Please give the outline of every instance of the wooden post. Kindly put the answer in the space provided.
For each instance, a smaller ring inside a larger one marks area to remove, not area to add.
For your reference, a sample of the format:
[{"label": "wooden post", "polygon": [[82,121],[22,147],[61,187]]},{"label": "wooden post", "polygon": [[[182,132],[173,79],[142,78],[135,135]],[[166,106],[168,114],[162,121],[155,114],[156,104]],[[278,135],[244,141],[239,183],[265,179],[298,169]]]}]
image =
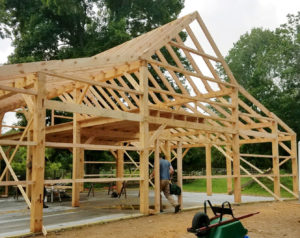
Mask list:
[{"label": "wooden post", "polygon": [[232,119],[234,120],[233,127],[233,128],[236,132],[237,133],[233,134],[232,148],[233,168],[234,180],[234,200],[237,204],[241,202],[241,187],[240,166],[240,148],[239,139],[238,124],[239,120],[238,113],[238,90],[239,89],[235,88],[232,94],[232,103],[234,106],[232,109]]},{"label": "wooden post", "polygon": [[[295,134],[291,136],[291,153],[292,167],[293,191],[296,194],[298,194],[300,191],[298,191],[298,185],[299,187],[297,173],[299,177],[299,175],[297,171],[298,167],[297,162],[297,147],[296,134]],[[299,151],[298,152],[299,154]]]},{"label": "wooden post", "polygon": [[149,151],[148,147],[149,131],[149,124],[147,118],[149,114],[148,101],[148,73],[147,64],[144,60],[140,69],[140,90],[144,93],[140,97],[140,114],[142,119],[140,123],[140,145],[141,149],[140,156],[140,176],[142,180],[140,182],[140,212],[143,214],[149,214],[149,165],[148,167],[149,161]]},{"label": "wooden post", "polygon": [[[27,152],[26,169],[26,181],[28,181],[32,180],[32,162],[33,150],[32,146],[27,146]],[[32,185],[27,184],[26,187],[26,193],[29,199],[31,199],[31,197]],[[27,135],[27,140],[29,141],[33,141],[32,135],[33,137],[33,131],[30,129],[29,128]]]},{"label": "wooden post", "polygon": [[[8,186],[5,186],[4,192],[4,196],[7,197],[8,195]],[[6,175],[6,181],[9,181],[9,177],[10,177],[9,171],[7,171],[5,177]]]},{"label": "wooden post", "polygon": [[33,182],[31,198],[31,205],[30,228],[31,232],[41,232],[43,225],[43,195],[44,179],[45,157],[45,120],[46,112],[44,104],[46,97],[46,92],[45,88],[46,80],[46,75],[43,73],[38,73],[35,83],[35,89],[38,95],[34,96],[33,121],[33,138],[37,145],[33,147],[32,168],[32,180]]},{"label": "wooden post", "polygon": [[[124,177],[124,150],[117,150],[117,154],[116,167],[116,177],[119,178]],[[116,184],[117,193],[120,193],[122,188],[122,181],[117,181]],[[121,145],[122,147],[122,144]]]},{"label": "wooden post", "polygon": [[171,150],[170,141],[165,141],[165,152],[166,152],[165,156],[166,160],[169,160],[167,161],[171,162]]},{"label": "wooden post", "polygon": [[159,213],[160,211],[160,167],[159,162],[160,158],[159,154],[160,154],[159,142],[160,144],[159,140],[156,140],[155,143],[155,149],[154,166],[154,175],[155,193],[155,213]]},{"label": "wooden post", "polygon": [[[84,162],[85,158],[85,151],[84,149],[80,149],[80,178],[83,179],[84,177],[85,171],[85,167],[83,166],[85,166]],[[80,183],[79,184],[80,188],[80,192],[83,192],[84,190],[84,182]]]},{"label": "wooden post", "polygon": [[179,203],[181,210],[183,207],[183,195],[182,197],[183,189],[183,185],[182,172],[182,161],[183,157],[182,152],[182,142],[180,142],[178,143],[177,154],[177,184],[181,189],[182,192],[181,195],[178,196],[178,205]]},{"label": "wooden post", "polygon": [[280,181],[279,162],[279,158],[278,139],[278,125],[276,121],[273,121],[272,124],[272,134],[275,135],[275,139],[272,140],[272,156],[273,166],[274,184],[274,194],[278,196],[280,199]]},{"label": "wooden post", "polygon": [[[227,177],[228,175],[227,180],[227,193],[230,194],[232,193],[232,167],[230,158],[226,157],[226,165]],[[232,157],[232,152],[231,154],[230,146],[226,146],[226,153]]]},{"label": "wooden post", "polygon": [[[81,158],[80,148],[73,147],[73,169],[72,176],[74,180],[80,177],[80,156]],[[79,117],[79,113],[74,113],[73,116],[73,143],[76,144],[80,144],[80,126],[78,122]],[[73,180],[72,189],[72,206],[74,207],[78,207],[79,205],[80,191],[80,185],[74,181]],[[80,95],[80,89],[76,88],[75,91],[75,98],[74,102],[76,103]]]},{"label": "wooden post", "polygon": [[212,177],[211,160],[211,144],[207,144],[205,145],[206,153],[206,191],[208,196],[211,196],[212,194],[212,180],[211,175]]}]

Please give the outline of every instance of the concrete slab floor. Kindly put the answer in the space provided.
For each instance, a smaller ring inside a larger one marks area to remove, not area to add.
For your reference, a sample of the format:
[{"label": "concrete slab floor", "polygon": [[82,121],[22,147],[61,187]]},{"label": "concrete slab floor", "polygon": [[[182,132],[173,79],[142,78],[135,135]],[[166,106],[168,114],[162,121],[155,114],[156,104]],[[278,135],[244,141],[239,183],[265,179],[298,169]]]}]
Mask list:
[{"label": "concrete slab floor", "polygon": [[[93,196],[87,197],[87,193],[82,193],[80,197],[80,202],[81,206],[76,208],[72,207],[70,201],[49,203],[46,204],[50,207],[43,210],[44,214],[43,218],[46,229],[51,230],[88,224],[102,222],[110,220],[119,219],[140,215],[138,208],[139,201],[138,190],[127,189],[127,200],[123,194],[121,198],[111,198],[106,191],[96,192],[94,198]],[[29,233],[30,212],[26,204],[22,198],[15,200],[12,198],[0,198],[0,237],[6,237],[20,235]],[[183,207],[186,208],[202,206],[204,201],[208,199],[212,201],[215,204],[220,204],[225,201],[234,202],[234,198],[233,195],[220,194],[213,194],[212,196],[208,196],[204,193],[198,193],[184,192],[183,197]],[[274,199],[270,197],[242,196],[242,201],[245,202],[273,201]],[[174,210],[163,196],[164,212],[173,212]],[[154,204],[154,192],[150,189],[150,204]]]}]

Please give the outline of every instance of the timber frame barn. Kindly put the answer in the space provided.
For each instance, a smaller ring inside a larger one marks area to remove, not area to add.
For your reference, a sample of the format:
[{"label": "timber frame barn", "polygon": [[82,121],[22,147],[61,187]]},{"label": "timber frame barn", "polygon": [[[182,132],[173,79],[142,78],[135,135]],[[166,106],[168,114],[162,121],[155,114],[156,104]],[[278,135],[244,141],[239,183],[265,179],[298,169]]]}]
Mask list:
[{"label": "timber frame barn", "polygon": [[[159,153],[163,152],[168,160],[177,163],[178,186],[182,186],[182,179],[206,178],[207,194],[212,195],[212,178],[227,178],[228,191],[233,190],[235,202],[241,202],[241,177],[250,177],[258,183],[277,200],[282,200],[280,193],[281,188],[298,198],[296,133],[238,84],[198,13],[194,12],[113,48],[92,57],[6,65],[0,67],[0,116],[1,122],[6,112],[17,111],[24,114],[28,122],[21,132],[0,136],[0,152],[6,166],[1,169],[0,186],[17,186],[31,210],[30,227],[32,232],[46,231],[43,227],[43,184],[72,183],[72,206],[79,206],[79,196],[83,182],[116,182],[118,190],[124,181],[139,181],[140,191],[140,213],[149,215],[149,166],[154,167],[155,177],[153,185],[155,193],[155,211],[159,213]],[[72,179],[44,180],[45,148],[69,148],[73,154],[73,164]],[[112,178],[85,178],[84,173],[84,150],[110,151],[116,159],[116,175]],[[182,161],[188,150],[193,147],[206,147],[206,176],[184,176],[182,172]],[[27,168],[26,180],[20,181],[11,166],[17,151],[22,146],[27,148],[27,163],[32,163],[32,169]],[[213,146],[225,156],[227,173],[223,175],[213,175],[211,165],[211,150]],[[245,144],[256,144],[268,142],[272,149],[272,155],[246,154],[240,153],[240,147]],[[129,151],[136,151],[139,155],[139,162],[133,162],[139,172],[138,176],[129,176],[124,173],[124,156]],[[247,160],[252,157],[272,160],[272,173],[266,174],[259,168]],[[56,124],[54,119],[60,117],[57,112],[71,112],[70,122]],[[293,190],[279,183],[282,176],[291,177],[293,182]],[[280,166],[285,163],[291,163],[291,173],[280,176]],[[272,181],[274,188],[270,189],[260,181],[258,177],[264,177]],[[228,77],[222,77],[217,73],[216,65],[224,70]],[[51,111],[51,123],[45,123],[46,109]],[[149,165],[149,156],[154,152],[154,164]],[[4,181],[8,172],[14,180]],[[203,39],[211,52],[204,51]],[[0,128],[8,125],[1,124]],[[285,155],[280,155],[283,150]]]}]

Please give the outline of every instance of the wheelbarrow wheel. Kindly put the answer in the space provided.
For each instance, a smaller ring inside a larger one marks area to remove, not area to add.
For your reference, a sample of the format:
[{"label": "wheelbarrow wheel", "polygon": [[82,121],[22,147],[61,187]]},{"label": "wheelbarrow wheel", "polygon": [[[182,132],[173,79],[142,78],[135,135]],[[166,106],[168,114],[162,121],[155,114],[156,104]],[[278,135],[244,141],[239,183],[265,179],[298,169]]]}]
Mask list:
[{"label": "wheelbarrow wheel", "polygon": [[[206,213],[200,212],[199,212],[195,214],[193,219],[192,222],[192,228],[195,230],[203,227],[207,227],[210,223],[210,220]],[[209,232],[209,230],[205,230],[197,233],[197,236],[204,236],[208,234]]]}]

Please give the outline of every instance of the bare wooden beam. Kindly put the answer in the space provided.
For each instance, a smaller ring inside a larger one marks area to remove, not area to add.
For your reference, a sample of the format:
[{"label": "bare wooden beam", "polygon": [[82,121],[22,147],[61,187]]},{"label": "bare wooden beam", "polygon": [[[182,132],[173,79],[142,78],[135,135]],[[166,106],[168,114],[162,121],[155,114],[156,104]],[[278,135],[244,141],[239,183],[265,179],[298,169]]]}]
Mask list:
[{"label": "bare wooden beam", "polygon": [[45,105],[46,109],[53,109],[62,111],[66,111],[76,113],[86,114],[96,116],[107,117],[119,119],[124,120],[136,121],[140,121],[140,115],[133,113],[118,111],[111,110],[98,108],[75,104],[56,101],[50,100],[46,100]]},{"label": "bare wooden beam", "polygon": [[149,126],[148,117],[149,113],[148,102],[148,71],[146,62],[143,62],[140,71],[140,88],[143,92],[140,101],[141,105],[140,110],[141,119],[140,124],[140,144],[141,148],[140,155],[140,175],[143,180],[140,183],[140,212],[143,214],[149,214],[149,165],[148,167],[149,159],[149,151],[147,147],[149,143]]},{"label": "bare wooden beam", "polygon": [[32,190],[31,203],[32,203],[30,217],[30,228],[31,232],[41,232],[43,229],[43,202],[44,180],[45,156],[45,124],[46,110],[44,106],[46,97],[46,75],[39,72],[37,79],[35,83],[35,89],[38,93],[34,99],[33,122],[33,138],[37,145],[33,147],[32,170],[32,180],[35,184],[32,186]]},{"label": "bare wooden beam", "polygon": [[19,88],[11,87],[3,85],[0,85],[0,90],[3,90],[17,93],[26,94],[33,95],[37,95],[37,92],[35,90],[27,89]]}]

